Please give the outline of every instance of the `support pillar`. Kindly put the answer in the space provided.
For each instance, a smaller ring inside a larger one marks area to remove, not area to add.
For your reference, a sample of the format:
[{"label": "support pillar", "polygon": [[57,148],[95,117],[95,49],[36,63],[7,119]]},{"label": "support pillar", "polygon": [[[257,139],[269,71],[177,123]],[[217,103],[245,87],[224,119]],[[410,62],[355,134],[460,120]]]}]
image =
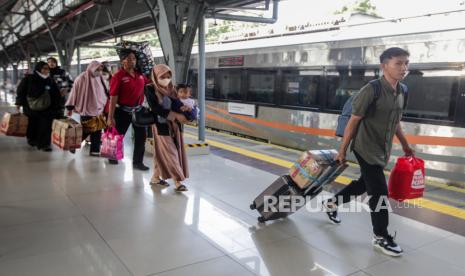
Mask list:
[{"label": "support pillar", "polygon": [[172,69],[174,75],[173,78],[176,83],[184,83],[187,81],[190,58],[195,35],[201,19],[205,11],[205,3],[196,1],[186,2],[167,0],[158,0],[157,10],[152,6],[149,0],[144,0],[151,13],[157,33],[159,38],[166,64]]},{"label": "support pillar", "polygon": [[12,76],[12,85],[15,87],[18,81],[18,64],[14,63],[16,64],[12,64],[13,69]]},{"label": "support pillar", "polygon": [[74,53],[75,48],[73,42],[65,42],[58,44],[59,50],[62,54],[59,54],[60,64],[60,66],[68,72],[70,71],[71,67],[72,60]]},{"label": "support pillar", "polygon": [[206,116],[205,109],[205,77],[206,73],[205,68],[205,20],[203,16],[202,17],[199,25],[198,38],[198,43],[199,51],[198,57],[199,57],[198,80],[198,99],[199,111],[200,115],[198,121],[198,140],[205,142],[205,114]]},{"label": "support pillar", "polygon": [[8,74],[7,67],[7,66],[3,66],[3,74],[2,83],[3,87],[6,87],[7,83]]},{"label": "support pillar", "polygon": [[81,59],[80,50],[80,46],[77,46],[77,74],[78,76],[81,72]]}]

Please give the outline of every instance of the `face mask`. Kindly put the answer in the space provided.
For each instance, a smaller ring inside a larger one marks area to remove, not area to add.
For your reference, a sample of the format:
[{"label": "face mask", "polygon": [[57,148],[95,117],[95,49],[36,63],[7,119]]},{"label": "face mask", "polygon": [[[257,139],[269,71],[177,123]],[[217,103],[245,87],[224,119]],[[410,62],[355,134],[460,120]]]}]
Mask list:
[{"label": "face mask", "polygon": [[158,83],[163,87],[167,87],[170,83],[171,82],[171,78],[168,78],[164,79],[158,79]]},{"label": "face mask", "polygon": [[98,77],[102,75],[102,72],[100,71],[94,71],[93,74],[94,77]]},{"label": "face mask", "polygon": [[36,71],[38,75],[44,79],[48,78],[50,74],[49,73],[45,74],[40,73],[42,72]]}]

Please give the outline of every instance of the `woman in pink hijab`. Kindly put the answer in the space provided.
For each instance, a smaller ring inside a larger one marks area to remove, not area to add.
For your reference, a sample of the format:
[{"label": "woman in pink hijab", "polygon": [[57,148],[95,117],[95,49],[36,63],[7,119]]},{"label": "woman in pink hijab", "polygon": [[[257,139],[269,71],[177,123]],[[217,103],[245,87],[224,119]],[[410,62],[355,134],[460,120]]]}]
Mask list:
[{"label": "woman in pink hijab", "polygon": [[182,132],[183,124],[187,122],[186,118],[182,113],[174,112],[171,106],[174,101],[179,101],[177,94],[171,79],[172,73],[169,67],[160,63],[154,67],[152,71],[152,85],[146,86],[145,95],[147,101],[155,118],[155,126],[153,127],[154,145],[154,173],[150,183],[154,185],[159,185],[168,186],[167,179],[174,179],[175,191],[182,192],[187,191],[187,187],[182,182],[189,176],[187,159],[184,144]]},{"label": "woman in pink hijab", "polygon": [[[92,61],[88,66],[85,72],[81,73],[75,80],[69,97],[66,103],[66,107],[68,111],[68,116],[71,116],[72,112],[79,114],[81,118],[81,122],[97,117],[103,113],[107,98],[103,84],[102,75],[103,65],[97,61]],[[101,130],[90,132],[84,130],[83,139],[90,135],[91,139],[90,156],[99,156],[100,151],[101,135]]]}]

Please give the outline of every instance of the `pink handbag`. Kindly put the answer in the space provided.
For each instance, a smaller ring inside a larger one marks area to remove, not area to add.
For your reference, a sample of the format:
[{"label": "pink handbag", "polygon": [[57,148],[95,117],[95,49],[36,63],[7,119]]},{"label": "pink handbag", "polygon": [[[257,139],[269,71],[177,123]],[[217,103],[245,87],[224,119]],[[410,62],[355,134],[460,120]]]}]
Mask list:
[{"label": "pink handbag", "polygon": [[112,127],[107,129],[103,134],[102,132],[101,140],[102,144],[101,145],[101,156],[104,157],[115,160],[119,160],[123,159],[124,155],[124,147],[123,143],[124,135],[118,133],[116,129]]}]

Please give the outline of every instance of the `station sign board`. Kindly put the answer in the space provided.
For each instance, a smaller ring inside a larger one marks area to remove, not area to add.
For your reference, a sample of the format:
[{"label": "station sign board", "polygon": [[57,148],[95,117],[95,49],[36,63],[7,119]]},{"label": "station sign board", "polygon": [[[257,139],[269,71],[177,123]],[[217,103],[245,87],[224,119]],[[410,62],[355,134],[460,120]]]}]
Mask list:
[{"label": "station sign board", "polygon": [[256,117],[256,106],[253,104],[244,104],[240,103],[228,102],[228,112],[232,114],[246,115],[247,116]]},{"label": "station sign board", "polygon": [[243,66],[244,64],[244,56],[230,56],[226,57],[220,57],[218,66],[220,67],[239,66]]}]

